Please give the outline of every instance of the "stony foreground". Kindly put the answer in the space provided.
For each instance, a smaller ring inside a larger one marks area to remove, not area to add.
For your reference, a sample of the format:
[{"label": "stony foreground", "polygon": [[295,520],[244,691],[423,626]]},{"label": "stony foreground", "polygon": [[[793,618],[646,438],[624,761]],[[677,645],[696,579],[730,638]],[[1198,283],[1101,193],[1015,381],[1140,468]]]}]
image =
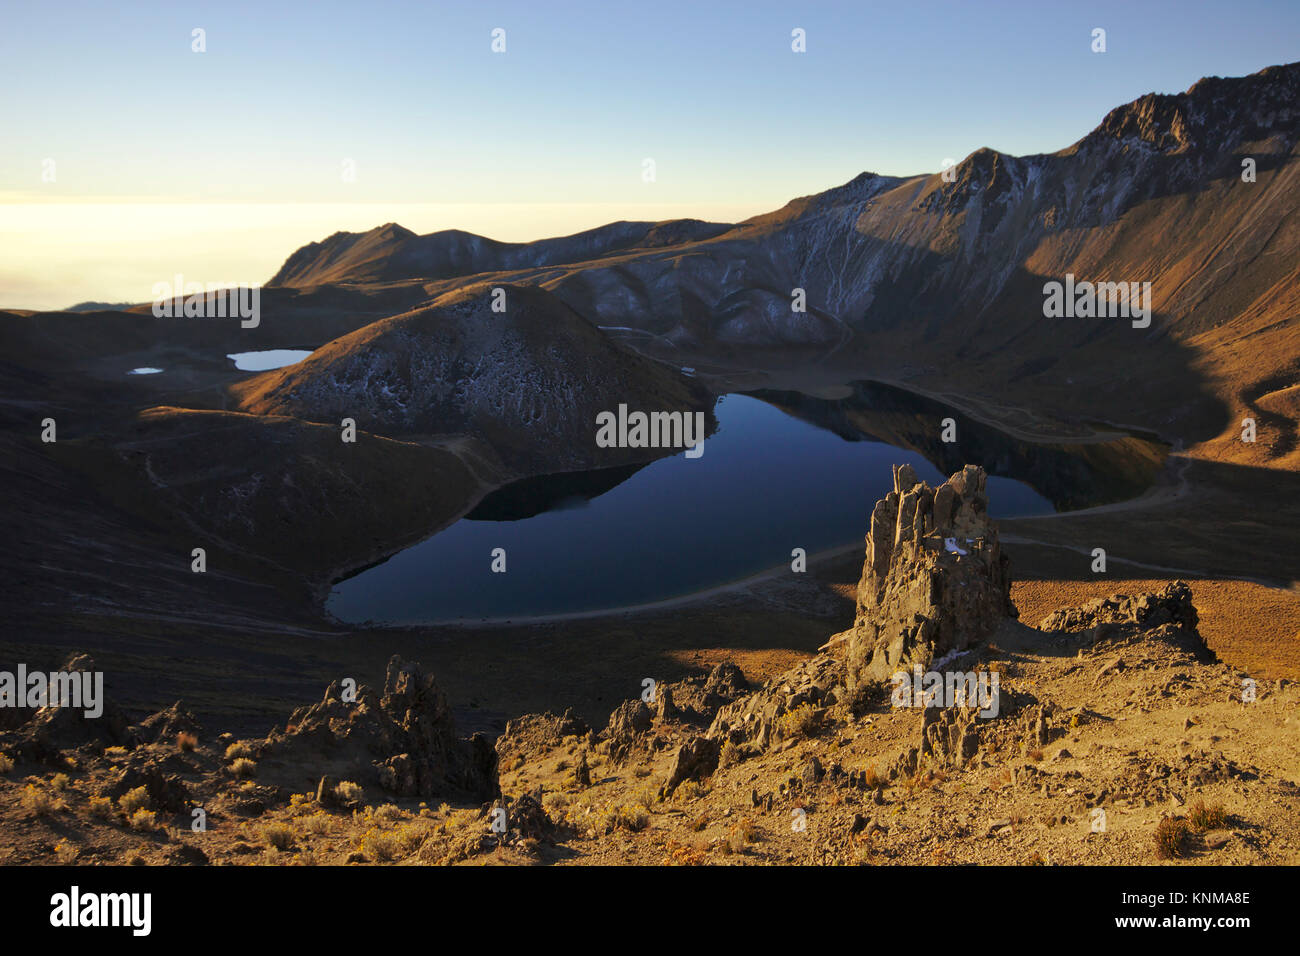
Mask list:
[{"label": "stony foreground", "polygon": [[[96,721],[65,708],[7,713],[0,735],[0,860],[9,863],[535,864],[1011,864],[1300,863],[1300,687],[1286,681],[1256,681],[1214,658],[1198,632],[1194,592],[1186,583],[1059,609],[1032,627],[1018,620],[994,523],[987,518],[983,471],[968,467],[935,490],[898,468],[893,492],[875,508],[854,625],[801,664],[755,688],[731,663],[673,684],[648,685],[642,699],[623,701],[600,730],[570,712],[519,717],[495,741],[458,735],[446,697],[420,665],[393,657],[381,692],[340,682],[262,739],[211,738],[181,703],[134,726],[110,703]],[[892,670],[970,676],[984,696],[967,700],[901,695]],[[66,662],[69,670],[93,670],[85,656]]]}]

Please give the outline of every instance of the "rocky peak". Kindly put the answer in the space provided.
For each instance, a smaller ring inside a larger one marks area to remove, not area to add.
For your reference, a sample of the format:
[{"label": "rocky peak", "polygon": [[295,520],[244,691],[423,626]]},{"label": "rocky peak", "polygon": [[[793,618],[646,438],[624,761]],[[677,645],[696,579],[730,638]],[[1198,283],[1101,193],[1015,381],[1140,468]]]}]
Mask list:
[{"label": "rocky peak", "polygon": [[942,173],[934,175],[939,185],[921,201],[921,208],[942,213],[956,213],[978,196],[987,204],[1009,195],[1014,198],[1024,186],[1027,180],[1028,160],[1011,156],[983,146],[958,164],[953,171],[956,177],[950,182],[942,179]]},{"label": "rocky peak", "polygon": [[1234,78],[1204,77],[1182,94],[1148,94],[1111,111],[1087,139],[1138,140],[1161,152],[1178,154],[1212,142],[1215,149],[1272,132],[1294,132],[1300,112],[1300,63],[1271,67],[1249,76]]}]

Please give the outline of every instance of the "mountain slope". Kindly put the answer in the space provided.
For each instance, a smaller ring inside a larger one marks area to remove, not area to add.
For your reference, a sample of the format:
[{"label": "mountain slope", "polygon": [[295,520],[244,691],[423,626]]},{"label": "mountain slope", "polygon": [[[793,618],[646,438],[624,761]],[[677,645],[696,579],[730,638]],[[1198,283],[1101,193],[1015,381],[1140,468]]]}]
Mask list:
[{"label": "mountain slope", "polygon": [[482,439],[505,461],[532,473],[622,464],[659,455],[595,447],[596,414],[616,410],[621,402],[645,411],[707,411],[713,403],[704,390],[678,373],[624,351],[543,288],[504,286],[506,312],[493,312],[491,289],[480,286],[453,292],[420,309],[377,322],[325,345],[301,363],[246,380],[232,389],[243,411],[335,424],[347,417],[355,418],[358,428],[391,437],[423,437],[468,434]]},{"label": "mountain slope", "polygon": [[[1113,110],[1080,141],[1055,153],[1016,157],[981,148],[944,176],[938,173],[902,179],[863,174],[851,182],[719,232],[661,249],[606,240],[600,251],[571,247],[556,255],[553,240],[491,253],[480,239],[439,239],[439,248],[463,251],[424,260],[409,250],[430,237],[398,237],[391,252],[361,268],[321,267],[312,277],[357,282],[423,272],[430,295],[443,295],[468,281],[452,272],[475,273],[475,280],[542,285],[589,322],[631,335],[638,348],[683,365],[701,353],[725,354],[748,348],[796,347],[850,355],[865,372],[986,400],[1034,406],[1050,417],[1104,419],[1153,430],[1188,446],[1208,442],[1201,453],[1263,464],[1300,464],[1294,420],[1271,409],[1300,380],[1296,264],[1300,257],[1300,63],[1239,78],[1205,78],[1180,95],[1149,95]],[[1069,276],[1088,281],[1150,282],[1151,323],[1140,329],[1124,318],[1044,318],[1044,283]],[[1242,415],[1253,414],[1274,427],[1267,441],[1248,447],[1234,440]],[[1256,163],[1256,181],[1242,180],[1243,159]],[[807,311],[791,308],[795,289],[805,290]]]}]

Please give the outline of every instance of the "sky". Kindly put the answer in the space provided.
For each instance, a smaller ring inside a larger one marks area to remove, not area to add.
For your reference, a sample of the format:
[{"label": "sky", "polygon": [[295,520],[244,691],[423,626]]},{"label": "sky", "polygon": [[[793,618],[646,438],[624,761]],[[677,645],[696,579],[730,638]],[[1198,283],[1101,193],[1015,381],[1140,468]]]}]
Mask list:
[{"label": "sky", "polygon": [[[296,247],[341,229],[356,231],[394,220],[419,232],[458,227],[515,242],[571,232],[614,220],[689,217],[735,221],[844,182],[865,170],[900,176],[932,171],[985,145],[1014,155],[1058,150],[1082,137],[1112,108],[1149,92],[1180,92],[1205,75],[1241,75],[1300,58],[1300,3],[1294,2],[970,2],[615,2],[335,2],[59,2],[6,8],[0,55],[0,307],[58,308],[84,299],[146,301],[153,283],[180,270],[198,281],[265,281]],[[1095,28],[1106,30],[1106,52],[1092,52]],[[806,52],[792,50],[795,29],[804,31]],[[194,52],[194,29],[204,30],[205,52]],[[504,31],[504,52],[492,51],[497,29]]]}]

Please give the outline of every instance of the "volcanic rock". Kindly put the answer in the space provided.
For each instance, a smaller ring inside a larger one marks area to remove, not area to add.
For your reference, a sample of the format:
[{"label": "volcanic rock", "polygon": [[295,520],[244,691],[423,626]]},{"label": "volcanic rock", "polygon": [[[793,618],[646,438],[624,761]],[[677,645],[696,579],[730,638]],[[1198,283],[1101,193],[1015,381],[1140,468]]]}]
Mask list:
[{"label": "volcanic rock", "polygon": [[847,641],[847,677],[850,691],[863,681],[888,679],[893,673],[919,665],[924,668],[952,652],[963,650],[988,636],[1004,618],[1017,616],[1010,597],[1008,562],[998,543],[996,524],[989,518],[985,471],[969,464],[936,489],[919,480],[909,465],[894,468],[894,490],[877,502],[872,514],[865,565],[859,586],[856,621]]},{"label": "volcanic rock", "polygon": [[263,756],[327,765],[333,776],[377,785],[399,797],[422,798],[452,794],[468,794],[478,798],[491,798],[499,792],[496,752],[480,733],[466,740],[457,738],[450,706],[431,674],[426,674],[417,662],[408,663],[395,655],[389,661],[382,697],[364,685],[357,689],[355,702],[344,701],[341,682],[332,683],[319,703],[294,711],[284,732],[273,732],[263,744]]}]

